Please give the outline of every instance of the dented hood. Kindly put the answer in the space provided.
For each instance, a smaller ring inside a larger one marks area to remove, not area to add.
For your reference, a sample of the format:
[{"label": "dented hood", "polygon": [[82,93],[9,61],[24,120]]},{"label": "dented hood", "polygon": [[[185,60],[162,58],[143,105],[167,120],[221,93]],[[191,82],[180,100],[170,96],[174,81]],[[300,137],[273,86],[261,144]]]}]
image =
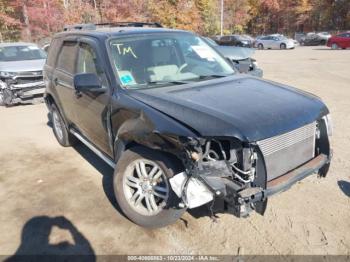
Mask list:
[{"label": "dented hood", "polygon": [[329,112],[322,101],[316,97],[305,92],[286,86],[272,82],[247,76],[234,76],[207,81],[188,84],[139,90],[129,90],[128,94],[138,100],[169,116],[175,120],[196,131],[203,136],[220,136],[235,137],[243,141],[253,142],[287,132],[312,122]]},{"label": "dented hood", "polygon": [[18,72],[37,71],[42,71],[46,60],[44,59],[35,59],[37,60],[32,60],[14,61],[10,61],[0,62],[0,71],[13,72]]},{"label": "dented hood", "polygon": [[225,57],[230,59],[233,60],[239,61],[240,60],[244,60],[253,56],[255,49],[251,48],[240,47],[226,46],[215,46],[214,48],[219,52]]}]

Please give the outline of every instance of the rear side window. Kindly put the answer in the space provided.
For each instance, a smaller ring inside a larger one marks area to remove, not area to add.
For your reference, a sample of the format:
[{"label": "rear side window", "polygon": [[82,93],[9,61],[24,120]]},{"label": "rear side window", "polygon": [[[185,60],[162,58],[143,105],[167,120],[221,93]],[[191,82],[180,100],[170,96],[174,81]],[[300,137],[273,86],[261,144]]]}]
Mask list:
[{"label": "rear side window", "polygon": [[75,68],[76,52],[77,48],[77,42],[64,42],[58,57],[57,66],[57,68],[71,74],[74,74]]},{"label": "rear side window", "polygon": [[57,55],[57,54],[59,47],[59,40],[57,39],[53,39],[50,45],[47,58],[46,64],[52,67],[54,66]]}]

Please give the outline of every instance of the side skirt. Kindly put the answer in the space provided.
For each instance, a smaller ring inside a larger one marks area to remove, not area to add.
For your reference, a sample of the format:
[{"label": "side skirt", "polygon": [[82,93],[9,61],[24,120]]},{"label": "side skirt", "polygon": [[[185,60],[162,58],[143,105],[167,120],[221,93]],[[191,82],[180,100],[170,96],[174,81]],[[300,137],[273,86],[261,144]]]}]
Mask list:
[{"label": "side skirt", "polygon": [[114,169],[115,167],[115,163],[111,158],[107,156],[97,148],[90,142],[84,137],[76,131],[73,129],[69,129],[70,133],[74,135],[74,136],[91,150],[98,156]]}]

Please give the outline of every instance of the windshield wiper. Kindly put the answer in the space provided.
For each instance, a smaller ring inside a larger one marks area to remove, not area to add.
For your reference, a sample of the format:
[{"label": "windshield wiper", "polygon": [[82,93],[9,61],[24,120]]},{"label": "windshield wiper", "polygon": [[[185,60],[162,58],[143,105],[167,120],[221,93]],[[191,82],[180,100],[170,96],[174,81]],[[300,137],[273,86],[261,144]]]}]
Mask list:
[{"label": "windshield wiper", "polygon": [[172,80],[168,81],[161,80],[159,81],[149,81],[148,80],[147,85],[151,85],[166,84],[170,84],[177,85],[186,84],[189,82],[181,81]]},{"label": "windshield wiper", "polygon": [[203,79],[214,78],[220,78],[229,76],[227,75],[218,75],[214,74],[212,75],[202,75],[198,76],[198,79],[203,80]]}]

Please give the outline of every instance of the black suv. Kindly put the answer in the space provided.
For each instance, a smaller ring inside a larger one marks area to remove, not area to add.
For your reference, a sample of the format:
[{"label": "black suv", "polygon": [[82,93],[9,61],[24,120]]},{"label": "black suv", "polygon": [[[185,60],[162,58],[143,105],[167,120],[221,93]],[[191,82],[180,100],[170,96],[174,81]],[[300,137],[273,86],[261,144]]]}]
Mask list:
[{"label": "black suv", "polygon": [[46,87],[45,99],[50,112],[55,136],[62,146],[69,146],[80,140],[111,166],[115,167],[114,180],[114,192],[121,209],[130,220],[144,227],[161,227],[176,221],[187,209],[206,205],[214,212],[228,212],[240,217],[246,217],[252,210],[264,215],[268,198],[272,195],[284,191],[298,181],[313,173],[323,177],[327,175],[331,154],[329,140],[332,130],[328,109],[319,98],[291,87],[245,75],[237,74],[228,62],[199,36],[187,31],[145,27],[122,24],[124,25],[82,26],[58,34],[53,38],[44,72]]}]

